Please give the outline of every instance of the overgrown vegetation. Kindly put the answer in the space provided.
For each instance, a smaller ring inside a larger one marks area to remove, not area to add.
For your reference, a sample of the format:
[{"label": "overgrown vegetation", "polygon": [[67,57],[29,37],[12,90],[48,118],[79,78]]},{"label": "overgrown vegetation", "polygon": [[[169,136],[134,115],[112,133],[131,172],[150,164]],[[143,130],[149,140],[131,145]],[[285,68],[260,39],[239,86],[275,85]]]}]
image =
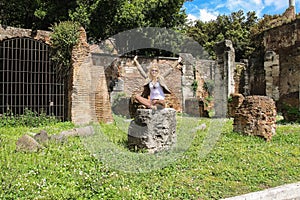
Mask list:
[{"label": "overgrown vegetation", "polygon": [[[218,199],[250,192],[289,183],[300,181],[300,128],[299,124],[279,125],[277,131],[271,142],[266,142],[260,138],[246,136],[232,132],[232,123],[230,119],[223,128],[221,136],[211,152],[204,158],[199,158],[199,152],[204,138],[209,130],[197,132],[192,144],[182,157],[161,169],[145,173],[127,173],[110,168],[104,160],[98,160],[86,150],[79,137],[70,138],[64,143],[51,142],[43,149],[36,153],[23,153],[15,151],[15,143],[18,138],[25,133],[39,132],[42,128],[50,134],[55,134],[61,131],[73,128],[71,123],[60,123],[50,126],[42,126],[37,128],[19,127],[0,127],[0,147],[1,151],[0,174],[1,181],[0,199],[7,199]],[[103,127],[105,132],[116,145],[121,145],[126,139],[126,134],[112,124]],[[206,123],[209,129],[209,119],[199,119],[199,123]]]},{"label": "overgrown vegetation", "polygon": [[295,107],[290,105],[286,103],[283,103],[283,109],[281,111],[285,121],[288,122],[298,122],[299,124],[300,120],[300,112],[299,107]]},{"label": "overgrown vegetation", "polygon": [[80,34],[79,30],[80,26],[79,23],[74,22],[70,21],[66,21],[58,24],[56,23],[51,27],[52,31],[51,38],[50,43],[51,41],[51,60],[53,61],[55,70],[56,70],[57,74],[59,74],[59,78],[62,80],[69,76],[70,71],[72,64],[71,62],[72,54],[73,47],[78,43],[79,39],[79,34]]},{"label": "overgrown vegetation", "polygon": [[[245,13],[241,10],[232,13],[228,15],[219,15],[216,20],[205,22],[198,20],[192,23],[188,22],[186,13],[183,7],[185,0],[133,0],[129,1],[121,0],[98,0],[94,1],[76,0],[53,2],[42,0],[38,1],[34,0],[21,0],[17,2],[11,1],[4,1],[0,3],[0,25],[34,29],[35,30],[47,30],[54,24],[67,21],[72,21],[77,23],[84,27],[87,33],[89,42],[94,43],[98,43],[105,40],[110,37],[121,32],[141,27],[158,27],[171,29],[190,37],[204,47],[211,57],[215,58],[214,46],[216,43],[226,39],[231,40],[235,49],[236,61],[250,57],[255,49],[260,49],[261,41],[257,40],[257,35],[266,30],[283,24],[289,23],[291,20],[278,15],[265,15],[260,20],[254,11]],[[170,52],[154,51],[140,51],[141,54],[151,54],[170,55]]]},{"label": "overgrown vegetation", "polygon": [[193,93],[194,98],[196,95],[196,94],[198,87],[198,83],[195,79],[191,85]]},{"label": "overgrown vegetation", "polygon": [[186,15],[182,9],[182,6],[185,0],[133,0],[129,1],[123,0],[97,0],[93,1],[79,0],[63,0],[59,1],[35,0],[26,0],[12,1],[0,1],[0,24],[4,25],[24,28],[36,30],[48,30],[51,25],[65,21],[74,21],[79,22],[81,26],[85,28],[88,34],[90,41],[97,42],[108,38],[120,32],[131,29],[141,27],[166,27],[168,28],[179,27],[183,25],[185,21]]},{"label": "overgrown vegetation", "polygon": [[24,110],[24,114],[20,115],[15,115],[15,114],[11,112],[5,113],[0,116],[0,127],[7,127],[5,128],[12,127],[18,127],[22,126],[31,127],[36,127],[48,125],[53,125],[60,121],[54,116],[48,115],[44,112],[38,113],[27,108]]}]

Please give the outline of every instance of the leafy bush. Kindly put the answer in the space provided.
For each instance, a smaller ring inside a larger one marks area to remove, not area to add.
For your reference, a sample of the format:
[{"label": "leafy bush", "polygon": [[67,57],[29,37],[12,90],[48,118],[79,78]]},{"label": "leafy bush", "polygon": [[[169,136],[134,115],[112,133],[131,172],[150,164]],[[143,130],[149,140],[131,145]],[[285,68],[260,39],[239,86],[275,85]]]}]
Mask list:
[{"label": "leafy bush", "polygon": [[55,69],[58,73],[59,74],[61,79],[68,77],[69,73],[70,73],[72,53],[73,47],[78,43],[79,39],[79,33],[80,35],[79,29],[80,27],[79,23],[74,22],[70,21],[66,21],[64,22],[60,22],[59,24],[55,23],[51,28],[53,32],[50,37],[52,38],[50,40],[52,49],[51,54],[51,59],[54,63]]},{"label": "leafy bush", "polygon": [[282,113],[285,121],[290,122],[300,122],[300,111],[298,107],[295,107],[285,103],[284,102],[283,107]]},{"label": "leafy bush", "polygon": [[40,114],[35,111],[31,111],[31,110],[26,108],[24,111],[24,114],[20,115],[14,115],[14,113],[4,113],[4,114],[0,116],[0,127],[16,127],[21,126],[32,127],[36,127],[44,125],[51,125],[56,123],[60,121],[54,116],[47,116],[45,112],[41,112]]}]

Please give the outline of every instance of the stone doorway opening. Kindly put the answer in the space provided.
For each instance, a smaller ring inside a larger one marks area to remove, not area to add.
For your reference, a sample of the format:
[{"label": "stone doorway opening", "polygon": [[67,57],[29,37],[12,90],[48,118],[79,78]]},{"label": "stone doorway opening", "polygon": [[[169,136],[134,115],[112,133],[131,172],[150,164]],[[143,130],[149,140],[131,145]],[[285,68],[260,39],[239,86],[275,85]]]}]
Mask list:
[{"label": "stone doorway opening", "polygon": [[5,39],[0,42],[0,114],[7,113],[12,113],[15,115],[22,115],[26,109],[36,112],[40,114],[43,113],[54,116],[62,120],[66,120],[66,113],[64,82],[58,78],[50,59],[50,46],[40,41],[24,37]]}]

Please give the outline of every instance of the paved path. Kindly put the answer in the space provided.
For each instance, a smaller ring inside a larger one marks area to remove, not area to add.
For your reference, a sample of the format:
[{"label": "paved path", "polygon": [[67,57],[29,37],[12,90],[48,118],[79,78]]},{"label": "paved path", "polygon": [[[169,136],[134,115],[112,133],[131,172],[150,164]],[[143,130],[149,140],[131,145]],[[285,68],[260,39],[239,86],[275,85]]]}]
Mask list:
[{"label": "paved path", "polygon": [[239,196],[223,199],[226,200],[300,200],[300,182],[297,183],[289,184],[288,184],[280,186],[273,188],[268,189],[261,191],[251,193]]}]

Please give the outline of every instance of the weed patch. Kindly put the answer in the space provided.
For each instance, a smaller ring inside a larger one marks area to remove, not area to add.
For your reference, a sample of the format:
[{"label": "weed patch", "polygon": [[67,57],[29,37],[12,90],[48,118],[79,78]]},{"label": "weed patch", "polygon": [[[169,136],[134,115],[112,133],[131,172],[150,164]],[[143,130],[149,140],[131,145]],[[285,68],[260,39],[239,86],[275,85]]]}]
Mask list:
[{"label": "weed patch", "polygon": [[[38,127],[0,127],[0,149],[1,153],[0,174],[1,181],[0,190],[0,199],[218,199],[260,190],[288,183],[300,181],[300,125],[293,124],[278,125],[276,134],[269,143],[258,137],[251,137],[232,132],[232,121],[228,120],[222,128],[222,132],[213,149],[204,157],[199,157],[199,150],[209,130],[197,130],[190,145],[180,158],[159,169],[144,173],[129,173],[109,167],[103,160],[99,160],[87,151],[80,137],[69,138],[65,143],[50,142],[47,147],[36,153],[29,153],[15,152],[15,141],[26,132],[38,133],[42,128],[52,135],[75,127],[67,122]],[[121,127],[116,124],[105,125],[101,126],[108,131],[108,139],[125,151],[126,147],[126,122]],[[199,119],[199,124],[206,123],[208,127],[210,119]],[[184,127],[185,122],[178,125]]]}]

